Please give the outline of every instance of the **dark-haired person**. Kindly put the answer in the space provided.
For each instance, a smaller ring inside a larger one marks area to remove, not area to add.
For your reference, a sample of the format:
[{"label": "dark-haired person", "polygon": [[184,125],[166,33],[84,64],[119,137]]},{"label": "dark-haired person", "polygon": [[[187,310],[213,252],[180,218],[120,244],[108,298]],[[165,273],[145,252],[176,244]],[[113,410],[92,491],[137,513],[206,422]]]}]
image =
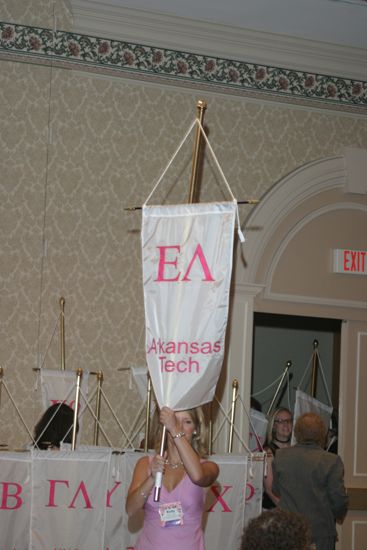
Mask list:
[{"label": "dark-haired person", "polygon": [[306,519],[298,513],[285,511],[278,509],[269,511],[265,511],[259,516],[251,520],[244,532],[242,543],[241,550],[311,550],[310,533],[310,527]]},{"label": "dark-haired person", "polygon": [[326,427],[321,417],[314,413],[305,413],[299,417],[296,423],[294,432],[297,444],[286,449],[281,449],[277,452],[273,464],[273,491],[279,498],[278,506],[282,509],[303,514],[308,520],[311,526],[312,534],[312,541],[316,546],[317,550],[335,550],[336,531],[335,522],[343,520],[347,511],[348,499],[343,481],[344,467],[340,457],[324,450],[326,438]]},{"label": "dark-haired person", "polygon": [[48,408],[37,423],[34,430],[34,435],[35,447],[41,450],[54,449],[59,449],[61,442],[70,443],[72,442],[72,438],[74,415],[74,411],[67,405],[63,403],[56,403]]}]

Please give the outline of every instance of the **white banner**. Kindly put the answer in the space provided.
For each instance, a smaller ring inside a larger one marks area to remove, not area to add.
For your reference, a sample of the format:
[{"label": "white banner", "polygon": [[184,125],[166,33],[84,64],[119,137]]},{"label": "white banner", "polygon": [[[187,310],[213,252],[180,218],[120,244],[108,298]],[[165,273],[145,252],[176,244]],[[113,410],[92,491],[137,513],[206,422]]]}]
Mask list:
[{"label": "white banner", "polygon": [[[108,479],[108,485],[106,505],[105,550],[124,550],[128,545],[125,541],[126,536],[125,517],[125,503],[128,487],[127,481],[132,478],[126,476],[126,453],[120,452],[114,452],[111,457],[110,469]],[[141,455],[133,451],[129,451],[138,459]]]},{"label": "white banner", "polygon": [[208,493],[206,501],[206,511],[204,515],[204,523],[205,543],[206,549],[239,549],[244,526],[247,467],[247,457],[242,455],[229,455],[215,455],[210,458],[218,464],[220,471],[219,475],[214,485],[210,487]]},{"label": "white banner", "polygon": [[[74,451],[34,451],[27,453],[0,453],[0,550],[48,550],[52,549],[105,550],[132,550],[143,523],[144,511],[129,519],[125,511],[125,502],[135,463],[145,453],[130,451],[115,451],[97,448]],[[220,472],[218,480],[208,491],[203,523],[207,549],[238,548],[245,521],[249,514],[253,517],[262,511],[256,505],[257,485],[259,480],[260,493],[262,486],[262,473],[257,468],[258,462],[251,461],[248,469],[248,457],[241,455],[215,455],[210,458],[219,464]]]},{"label": "white banner", "polygon": [[[333,407],[327,405],[298,389],[296,391],[293,424],[294,427],[299,416],[303,414],[308,412],[312,412],[318,414],[323,419],[327,431],[329,429],[330,421],[331,416],[333,411]],[[291,444],[294,445],[296,441],[293,433],[292,438]]]},{"label": "white banner", "polygon": [[0,546],[1,550],[29,550],[31,494],[31,460],[30,453],[7,453],[0,453],[0,486],[1,490],[0,501]]},{"label": "white banner", "polygon": [[[40,369],[40,374],[42,399],[44,410],[57,403],[65,403],[74,410],[75,399],[76,395],[76,380],[77,382],[76,372],[63,370]],[[79,407],[78,420],[79,428],[77,436],[77,442],[80,441],[82,433],[82,421],[83,417],[82,413],[86,406],[85,404],[88,394],[88,389],[89,371],[83,371],[83,375],[81,379],[81,395],[79,403]]]},{"label": "white banner", "polygon": [[148,367],[158,403],[161,407],[165,405],[177,410],[192,408],[212,400],[223,360],[228,311],[233,251],[233,244],[236,202],[229,203],[189,204],[173,206],[143,206],[142,241],[143,275],[146,328],[146,354]]},{"label": "white banner", "polygon": [[32,496],[31,519],[31,537],[30,550],[46,550],[57,548],[69,548],[81,550],[106,550],[104,545],[106,516],[106,502],[108,487],[109,464],[111,455],[111,450],[104,453],[99,452],[95,453],[52,451],[32,451]]},{"label": "white banner", "polygon": [[244,521],[246,526],[250,520],[261,514],[262,510],[263,487],[264,469],[266,452],[258,452],[260,453],[255,453],[248,457],[247,470],[246,500],[245,515]]},{"label": "white banner", "polygon": [[[50,406],[62,402],[74,409],[76,389],[76,372],[63,370],[40,369],[40,374],[42,398],[43,406],[45,411]],[[89,375],[88,371],[83,371],[83,375],[81,381],[81,389],[83,394],[87,399],[88,389],[88,381]]]}]

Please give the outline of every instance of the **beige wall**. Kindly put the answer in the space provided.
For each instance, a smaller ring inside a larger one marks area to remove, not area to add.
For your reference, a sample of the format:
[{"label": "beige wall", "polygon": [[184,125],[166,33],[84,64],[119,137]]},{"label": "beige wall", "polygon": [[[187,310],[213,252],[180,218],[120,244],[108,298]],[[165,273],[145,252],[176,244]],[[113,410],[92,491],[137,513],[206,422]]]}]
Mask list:
[{"label": "beige wall", "polygon": [[[273,186],[304,165],[328,157],[341,157],[345,147],[367,148],[367,120],[354,114],[282,104],[142,82],[14,61],[0,61],[0,343],[0,364],[4,369],[4,380],[28,426],[32,428],[41,411],[41,400],[34,370],[44,360],[45,367],[58,369],[60,362],[58,323],[60,296],[66,299],[66,367],[104,371],[104,390],[121,423],[130,426],[142,402],[126,371],[119,368],[144,364],[144,327],[140,256],[140,213],[125,212],[124,207],[142,204],[194,118],[197,98],[205,99],[209,105],[205,117],[212,146],[237,199],[263,197],[274,211]],[[365,308],[345,303],[365,300],[365,278],[349,280],[330,275],[327,253],[335,244],[365,248],[365,213],[352,206],[342,212],[330,211],[311,220],[287,242],[287,234],[309,213],[336,201],[365,206],[365,195],[345,195],[343,188],[324,192],[289,211],[283,224],[274,223],[252,278],[238,256],[228,341],[228,358],[218,390],[229,403],[232,377],[239,377],[241,397],[248,404],[251,372],[252,318],[253,310],[338,317],[349,320],[342,342],[341,404],[342,414],[342,453],[345,458],[347,484],[358,491],[366,487],[365,440],[362,425],[354,420],[366,414],[361,387],[365,382],[365,362],[358,350],[365,353]],[[1,5],[0,20],[50,27],[53,21],[53,3],[37,1],[25,3],[19,0]],[[185,201],[188,192],[192,143],[186,145],[157,194],[156,201]],[[1,397],[0,442],[16,448],[29,440],[3,387]],[[361,511],[350,513],[340,535],[343,549],[358,548],[366,535],[365,506],[362,502]],[[201,200],[222,199],[223,184],[207,154]],[[106,406],[102,406],[102,420],[113,445],[121,445],[121,434]],[[250,246],[260,250],[264,243],[247,228],[248,240],[242,251],[248,262]],[[70,26],[70,14],[61,2],[55,3],[60,27]],[[254,207],[240,207],[241,222],[245,221]],[[300,269],[299,249],[307,269]],[[353,321],[363,324],[353,333]],[[298,300],[301,294],[309,296],[307,301]],[[246,421],[239,419],[244,434]],[[359,337],[360,349],[353,341]],[[90,426],[85,438],[92,436]]]},{"label": "beige wall", "polygon": [[[171,87],[24,63],[0,61],[0,151],[2,167],[0,213],[1,240],[0,309],[1,334],[0,363],[4,368],[6,383],[31,427],[40,413],[40,391],[34,391],[35,375],[31,368],[38,367],[48,349],[44,366],[57,369],[59,365],[58,331],[49,346],[57,321],[60,295],[66,299],[66,364],[68,369],[104,370],[104,388],[120,420],[128,425],[139,409],[140,400],[126,373],[118,368],[144,363],[143,334],[144,323],[140,271],[140,214],[123,211],[125,206],[141,204],[166,165],[195,115],[196,100],[201,97],[209,103],[205,117],[211,143],[237,199],[263,196],[275,183],[300,166],[316,159],[340,154],[345,146],[367,147],[367,121],[352,114],[309,109]],[[190,171],[191,147],[188,143],[157,195],[157,202],[165,198],[172,202],[186,199]],[[25,24],[50,25],[50,3],[34,3],[25,8],[23,2],[7,3],[1,19]],[[27,437],[14,418],[14,411],[3,391],[1,441],[13,447],[23,444]],[[210,159],[205,165],[201,200],[221,199],[223,187]],[[120,433],[105,407],[102,412],[113,444],[120,445]],[[241,221],[245,220],[252,207],[241,207]]]}]

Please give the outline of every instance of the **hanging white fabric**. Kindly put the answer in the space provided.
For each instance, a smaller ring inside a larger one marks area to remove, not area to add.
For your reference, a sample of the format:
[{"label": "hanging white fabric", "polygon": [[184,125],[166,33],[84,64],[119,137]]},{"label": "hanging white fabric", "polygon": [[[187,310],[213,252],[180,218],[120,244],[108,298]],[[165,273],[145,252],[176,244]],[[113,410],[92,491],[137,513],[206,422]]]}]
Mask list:
[{"label": "hanging white fabric", "polygon": [[[294,413],[294,417],[293,419],[294,425],[300,416],[305,413],[312,412],[318,414],[323,420],[325,424],[326,430],[328,430],[332,413],[334,408],[325,404],[313,397],[309,395],[298,389],[296,391]],[[293,433],[292,436],[292,445],[296,443],[295,437]]]},{"label": "hanging white fabric", "polygon": [[246,489],[246,504],[244,517],[245,527],[247,526],[250,520],[260,515],[262,511],[263,483],[266,460],[266,452],[260,452],[249,455],[248,460],[248,471]]},{"label": "hanging white fabric", "polygon": [[30,550],[37,550],[45,548],[77,548],[81,550],[101,550],[105,549],[106,498],[108,494],[109,468],[112,449],[108,451],[92,453],[41,451],[32,451],[32,493]]},{"label": "hanging white fabric", "polygon": [[223,361],[231,276],[236,205],[232,202],[227,203],[189,204],[170,206],[144,206],[142,220],[142,244],[143,278],[146,330],[146,351],[147,363],[155,393],[159,406],[169,406],[176,410],[192,408],[212,400]]},{"label": "hanging white fabric", "polygon": [[0,534],[1,548],[10,549],[24,550],[29,548],[30,534],[30,515],[29,511],[31,507],[31,457],[30,453],[17,453],[5,452],[0,454],[1,486],[0,529]]},{"label": "hanging white fabric", "polygon": [[268,420],[265,414],[252,408],[250,410],[250,420],[249,443],[249,449],[253,452],[258,451],[262,451],[265,444],[267,430],[268,424]]},{"label": "hanging white fabric", "polygon": [[[74,409],[75,396],[76,392],[76,375],[75,371],[45,369],[41,368],[40,373],[42,400],[44,410],[57,403],[64,403]],[[81,395],[87,400],[88,388],[89,372],[84,370],[81,382]],[[82,414],[81,414],[85,407],[85,404],[81,399],[79,407],[79,413],[78,417],[79,429],[77,437],[77,441],[80,441],[82,430]]]},{"label": "hanging white fabric", "polygon": [[[74,408],[76,381],[76,375],[75,371],[44,369],[40,369],[41,385],[43,408],[46,409],[53,404],[62,402],[65,403],[72,408]],[[81,387],[83,395],[87,396],[88,392],[88,384],[89,372],[84,370],[81,382]]]},{"label": "hanging white fabric", "polygon": [[205,527],[205,547],[210,550],[227,548],[232,549],[240,548],[241,540],[243,533],[245,517],[245,505],[248,506],[245,499],[246,491],[246,482],[248,475],[248,457],[243,455],[228,454],[226,455],[215,455],[211,458],[219,465],[219,475],[217,480],[209,489],[207,495],[203,520]]}]

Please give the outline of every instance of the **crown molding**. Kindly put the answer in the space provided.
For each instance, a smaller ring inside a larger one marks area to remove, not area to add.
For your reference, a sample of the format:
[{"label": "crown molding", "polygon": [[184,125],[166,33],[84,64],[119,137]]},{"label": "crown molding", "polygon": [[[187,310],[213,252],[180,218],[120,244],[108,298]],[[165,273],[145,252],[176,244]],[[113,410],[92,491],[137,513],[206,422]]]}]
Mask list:
[{"label": "crown molding", "polygon": [[134,43],[189,52],[242,61],[334,76],[346,77],[363,81],[367,80],[367,50],[358,48],[342,46],[318,41],[313,41],[285,35],[267,33],[236,27],[169,15],[160,13],[121,7],[91,0],[70,0],[73,16],[73,32]]}]

